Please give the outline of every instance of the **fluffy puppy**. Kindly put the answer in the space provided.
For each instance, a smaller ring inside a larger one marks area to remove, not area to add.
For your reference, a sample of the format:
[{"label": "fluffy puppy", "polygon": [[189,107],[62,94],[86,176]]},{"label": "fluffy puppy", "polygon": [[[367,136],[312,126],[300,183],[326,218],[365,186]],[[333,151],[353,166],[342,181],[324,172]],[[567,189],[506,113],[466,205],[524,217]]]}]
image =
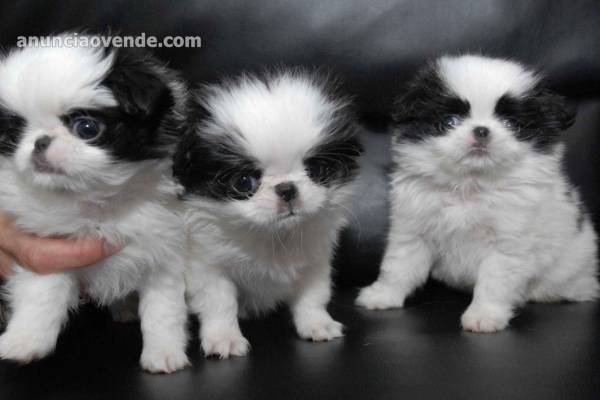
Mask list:
[{"label": "fluffy puppy", "polygon": [[249,344],[240,331],[238,316],[265,313],[283,302],[289,303],[298,334],[305,339],[325,341],[342,336],[342,325],[331,318],[326,309],[331,294],[330,263],[338,233],[345,221],[344,213],[358,169],[359,143],[348,113],[348,102],[330,95],[314,76],[299,72],[283,72],[261,77],[243,76],[237,80],[204,88],[196,107],[206,114],[195,130],[179,147],[174,164],[174,175],[183,186],[189,212],[186,221],[190,230],[190,251],[187,270],[188,304],[201,320],[200,336],[204,353],[222,358],[247,354]]},{"label": "fluffy puppy", "polygon": [[545,89],[538,74],[514,62],[477,56],[468,55],[457,57],[442,57],[422,70],[396,105],[396,121],[406,123],[404,129],[398,129],[393,140],[393,159],[395,164],[391,177],[391,229],[379,279],[373,285],[362,290],[357,300],[359,305],[372,309],[402,307],[406,297],[425,282],[429,275],[452,286],[473,291],[473,301],[461,318],[463,329],[476,332],[494,332],[505,328],[517,307],[528,301],[587,301],[598,297],[596,235],[590,220],[584,211],[576,189],[570,184],[562,168],[563,145],[559,143],[560,132],[573,124],[574,114],[566,106],[563,98]]},{"label": "fluffy puppy", "polygon": [[85,268],[47,275],[38,275],[17,265],[6,286],[12,314],[5,333],[0,337],[0,357],[25,363],[53,352],[60,330],[67,320],[69,311],[77,308],[80,289],[100,304],[109,304],[139,290],[141,326],[144,342],[140,365],[150,372],[171,372],[187,366],[185,324],[186,320],[185,289],[183,263],[185,239],[181,217],[175,212],[179,204],[171,177],[172,154],[185,126],[186,89],[177,76],[148,55],[134,50],[114,50],[90,47],[68,48],[30,48],[14,50],[0,61],[0,209],[15,216],[17,226],[43,237],[55,236],[71,238],[104,238],[109,245],[124,247],[120,251],[106,260]]}]

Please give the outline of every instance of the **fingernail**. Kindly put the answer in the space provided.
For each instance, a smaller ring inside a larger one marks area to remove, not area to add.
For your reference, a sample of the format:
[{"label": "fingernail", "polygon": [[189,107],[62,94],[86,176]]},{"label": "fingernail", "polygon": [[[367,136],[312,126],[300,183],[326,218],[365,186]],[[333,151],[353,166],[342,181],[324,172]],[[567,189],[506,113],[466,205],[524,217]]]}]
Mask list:
[{"label": "fingernail", "polygon": [[124,245],[122,241],[113,242],[105,241],[103,245],[103,249],[105,254],[107,255],[111,255],[116,253],[121,250],[124,246]]}]

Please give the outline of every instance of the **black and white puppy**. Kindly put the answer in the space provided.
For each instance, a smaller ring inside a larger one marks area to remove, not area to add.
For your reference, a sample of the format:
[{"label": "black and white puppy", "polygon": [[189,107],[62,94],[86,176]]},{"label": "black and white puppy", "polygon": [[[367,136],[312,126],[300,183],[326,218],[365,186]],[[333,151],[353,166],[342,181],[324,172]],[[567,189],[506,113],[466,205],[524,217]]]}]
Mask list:
[{"label": "black and white puppy", "polygon": [[183,196],[189,209],[186,222],[191,230],[187,280],[189,305],[201,320],[200,337],[205,354],[224,358],[246,354],[250,345],[240,331],[238,316],[264,313],[283,303],[289,303],[299,337],[316,341],[326,341],[342,335],[342,325],[331,318],[326,308],[331,296],[330,263],[339,231],[346,220],[345,211],[358,170],[358,159],[361,149],[348,110],[348,101],[329,94],[324,84],[310,74],[287,71],[259,77],[247,76],[219,85],[204,87],[196,108],[206,114],[195,130],[180,146],[174,161],[174,174],[185,189]]},{"label": "black and white puppy", "polygon": [[82,269],[46,275],[38,275],[17,265],[6,286],[12,314],[5,333],[0,337],[0,357],[21,362],[28,362],[51,353],[70,311],[77,307],[80,289],[100,304],[109,304],[139,290],[141,324],[144,342],[140,365],[150,372],[173,372],[189,364],[186,355],[184,257],[185,238],[180,215],[176,212],[179,205],[171,176],[172,154],[186,124],[186,88],[176,75],[147,54],[129,49],[117,50],[90,47],[54,48],[29,47],[12,51],[0,60],[0,209],[15,216],[18,227],[43,237],[102,238],[110,245],[124,248],[106,260]]},{"label": "black and white puppy", "polygon": [[517,307],[528,301],[586,301],[598,298],[596,235],[590,220],[583,210],[577,191],[569,182],[562,168],[563,147],[559,139],[561,132],[573,123],[574,115],[566,106],[563,98],[545,89],[538,74],[515,62],[478,56],[468,55],[457,57],[442,57],[422,70],[396,105],[396,120],[406,124],[394,137],[391,200],[391,228],[386,252],[378,281],[360,293],[357,303],[372,310],[403,306],[405,299],[431,275],[451,286],[473,290],[473,301],[461,318],[463,329],[476,332],[494,332],[505,328]]}]

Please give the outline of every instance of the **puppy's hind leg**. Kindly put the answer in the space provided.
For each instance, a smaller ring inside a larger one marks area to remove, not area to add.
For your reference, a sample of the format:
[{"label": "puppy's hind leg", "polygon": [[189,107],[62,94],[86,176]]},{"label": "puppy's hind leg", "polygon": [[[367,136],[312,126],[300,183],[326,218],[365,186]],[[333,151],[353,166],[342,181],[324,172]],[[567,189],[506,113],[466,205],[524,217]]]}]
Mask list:
[{"label": "puppy's hind leg", "polygon": [[576,302],[597,300],[600,296],[600,286],[598,279],[597,237],[589,220],[583,224],[582,228],[576,235],[557,261],[532,285],[529,300],[541,302],[571,301]]},{"label": "puppy's hind leg", "polygon": [[563,299],[570,301],[591,301],[600,298],[600,285],[598,281],[598,239],[591,222],[588,218],[584,223],[581,231],[575,239],[570,247],[569,251],[564,254],[563,258],[555,270],[562,271],[572,271],[570,277],[561,286],[560,294]]}]

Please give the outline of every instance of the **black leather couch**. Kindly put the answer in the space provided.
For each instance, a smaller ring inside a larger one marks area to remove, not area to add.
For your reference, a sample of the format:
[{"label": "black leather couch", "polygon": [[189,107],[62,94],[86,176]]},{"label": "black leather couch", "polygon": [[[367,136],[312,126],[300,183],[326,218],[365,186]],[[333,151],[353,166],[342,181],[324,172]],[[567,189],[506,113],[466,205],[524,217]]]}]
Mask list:
[{"label": "black leather couch", "polygon": [[76,28],[119,31],[124,34],[171,35],[200,35],[204,41],[201,49],[157,49],[156,53],[193,81],[212,81],[221,76],[277,64],[326,66],[343,77],[346,91],[354,96],[365,131],[366,156],[364,162],[363,188],[355,200],[353,224],[345,233],[335,261],[337,290],[330,312],[347,326],[345,338],[325,344],[304,342],[296,337],[286,309],[261,320],[243,322],[242,328],[254,347],[248,357],[221,361],[202,358],[199,348],[196,322],[190,322],[193,340],[188,348],[194,367],[166,377],[144,374],[138,366],[141,338],[138,325],[113,323],[105,311],[88,305],[72,320],[60,340],[55,356],[23,368],[0,361],[0,399],[192,399],[201,398],[248,399],[385,399],[389,398],[574,399],[600,398],[600,304],[528,305],[504,332],[488,335],[462,333],[458,320],[470,297],[431,282],[401,310],[370,312],[352,306],[358,287],[375,280],[386,234],[386,167],[389,160],[387,107],[404,82],[427,58],[443,53],[472,51],[515,58],[545,69],[551,86],[568,97],[579,109],[578,121],[565,136],[568,146],[567,169],[578,186],[598,228],[600,224],[600,2],[592,0],[549,1],[477,0],[335,0],[272,1],[264,0],[160,0],[130,3],[122,1],[20,1],[14,5],[4,1],[0,7],[0,45],[11,46],[19,35],[40,35]]}]

